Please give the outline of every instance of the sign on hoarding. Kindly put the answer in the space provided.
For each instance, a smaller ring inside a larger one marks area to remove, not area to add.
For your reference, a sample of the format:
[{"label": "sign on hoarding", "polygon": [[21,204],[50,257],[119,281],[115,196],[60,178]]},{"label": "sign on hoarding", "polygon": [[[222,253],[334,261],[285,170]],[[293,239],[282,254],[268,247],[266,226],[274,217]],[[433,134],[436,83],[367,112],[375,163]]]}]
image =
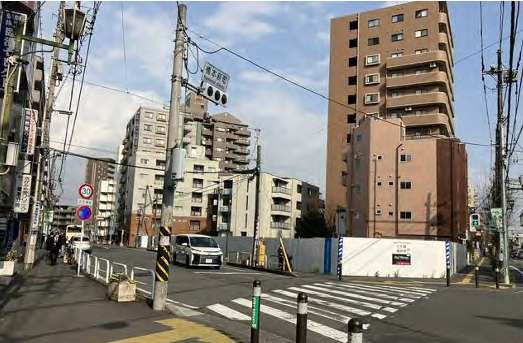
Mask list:
[{"label": "sign on hoarding", "polygon": [[[21,13],[4,10],[0,11],[0,60],[1,58],[0,67],[0,90],[4,90],[7,82],[8,66],[9,65],[8,60],[10,54],[14,47],[15,28],[19,22],[23,21],[24,25],[23,30],[24,35],[26,32],[26,27],[27,15]],[[18,68],[15,85],[15,92],[19,91],[22,68]],[[25,43],[22,43],[22,51],[24,51],[23,47]]]},{"label": "sign on hoarding", "polygon": [[202,73],[202,81],[210,84],[214,86],[225,93],[230,79],[229,75],[215,66],[210,63],[206,61]]},{"label": "sign on hoarding", "polygon": [[16,213],[28,213],[29,211],[30,194],[31,188],[32,179],[31,175],[23,174],[17,174],[15,193],[13,211]]},{"label": "sign on hoarding", "polygon": [[37,202],[34,207],[34,209],[32,217],[32,230],[37,230],[40,222],[40,217],[41,207],[40,202]]},{"label": "sign on hoarding", "polygon": [[38,111],[24,108],[24,124],[22,136],[21,148],[20,152],[27,155],[33,155],[35,147],[36,141],[36,136],[38,115]]}]

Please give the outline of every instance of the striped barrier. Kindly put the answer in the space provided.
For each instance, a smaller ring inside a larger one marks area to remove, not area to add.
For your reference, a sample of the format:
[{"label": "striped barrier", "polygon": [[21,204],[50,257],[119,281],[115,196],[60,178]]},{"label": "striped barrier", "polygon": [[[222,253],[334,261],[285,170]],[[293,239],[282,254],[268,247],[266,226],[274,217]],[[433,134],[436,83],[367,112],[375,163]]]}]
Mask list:
[{"label": "striped barrier", "polygon": [[159,244],[157,252],[156,267],[155,274],[156,278],[154,279],[158,282],[169,282],[169,272],[170,250],[170,243],[171,231],[169,227],[165,226],[160,226],[160,237]]}]

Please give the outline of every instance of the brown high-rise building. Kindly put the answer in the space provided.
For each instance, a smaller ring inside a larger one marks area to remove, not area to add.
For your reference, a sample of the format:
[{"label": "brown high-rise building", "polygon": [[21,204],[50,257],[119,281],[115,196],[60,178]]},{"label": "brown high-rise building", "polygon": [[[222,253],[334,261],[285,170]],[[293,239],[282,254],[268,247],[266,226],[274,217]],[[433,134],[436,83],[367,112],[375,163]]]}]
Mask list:
[{"label": "brown high-rise building", "polygon": [[87,222],[87,224],[95,226],[100,223],[96,223],[97,217],[99,221],[103,217],[107,217],[106,212],[112,212],[107,209],[107,203],[113,203],[114,201],[113,196],[108,197],[107,192],[107,186],[103,185],[102,181],[109,181],[114,182],[116,169],[116,160],[109,158],[105,158],[98,160],[88,160],[87,163],[85,173],[85,182],[91,185],[94,190],[92,198],[93,202],[92,209],[92,217]]},{"label": "brown high-rise building", "polygon": [[331,40],[329,90],[330,98],[347,105],[346,107],[330,102],[328,112],[327,171],[326,190],[326,207],[328,211],[347,207],[347,187],[343,185],[347,179],[347,163],[344,159],[353,138],[353,130],[367,114],[381,118],[402,118],[406,137],[442,136],[451,137],[455,136],[454,119],[454,107],[453,42],[446,1],[434,2],[413,2],[333,19],[331,23]]}]

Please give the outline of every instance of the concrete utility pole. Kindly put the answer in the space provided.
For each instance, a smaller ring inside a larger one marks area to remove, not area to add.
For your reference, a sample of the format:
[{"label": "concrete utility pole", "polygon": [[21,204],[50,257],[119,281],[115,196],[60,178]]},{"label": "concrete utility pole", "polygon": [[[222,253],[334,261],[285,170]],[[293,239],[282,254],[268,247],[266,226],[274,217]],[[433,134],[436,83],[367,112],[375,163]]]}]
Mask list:
[{"label": "concrete utility pole", "polygon": [[252,260],[252,266],[257,266],[258,262],[258,257],[257,255],[258,249],[257,245],[259,240],[259,209],[261,193],[260,191],[261,173],[261,146],[258,138],[257,143],[256,170],[256,185],[255,190],[256,194],[255,201],[254,226],[253,243],[253,248],[252,252],[253,256]]},{"label": "concrete utility pole", "polygon": [[[43,115],[44,120],[42,124],[42,145],[39,152],[37,162],[37,176],[31,213],[33,218],[40,209],[41,203],[42,183],[41,179],[43,170],[42,165],[43,161],[42,154],[48,152],[49,144],[49,134],[50,124],[54,103],[56,84],[56,76],[58,72],[59,58],[60,48],[55,46],[52,53],[49,80],[49,87]],[[39,234],[39,227],[31,227],[31,237],[28,244],[24,259],[24,269],[31,269],[34,265],[36,245],[36,240],[32,237]],[[63,11],[65,7],[65,1],[61,1],[58,10],[58,17],[55,30],[54,40],[56,44],[61,44],[62,41]],[[80,7],[75,1],[75,6]]]},{"label": "concrete utility pole", "polygon": [[[162,224],[168,227],[172,227],[173,221],[173,216],[174,196],[176,184],[172,179],[173,162],[171,156],[180,139],[179,134],[179,99],[181,94],[183,59],[185,36],[185,30],[187,11],[187,6],[182,4],[178,6],[177,24],[173,68],[173,73],[171,77],[171,93],[169,115],[169,123],[167,140],[166,163],[166,167],[164,175],[164,179],[161,220]],[[163,310],[167,299],[168,281],[162,281],[155,279],[155,286],[153,298],[153,310]],[[157,251],[161,250],[160,244]]]}]

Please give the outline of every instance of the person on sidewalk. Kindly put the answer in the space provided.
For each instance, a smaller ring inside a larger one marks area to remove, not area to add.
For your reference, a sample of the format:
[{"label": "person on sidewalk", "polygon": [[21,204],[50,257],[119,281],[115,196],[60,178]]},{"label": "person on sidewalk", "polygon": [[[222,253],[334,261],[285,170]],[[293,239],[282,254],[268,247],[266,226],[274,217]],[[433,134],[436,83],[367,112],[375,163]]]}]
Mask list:
[{"label": "person on sidewalk", "polygon": [[52,239],[52,243],[50,251],[50,261],[52,266],[55,265],[59,254],[60,248],[60,239],[58,235],[54,235]]},{"label": "person on sidewalk", "polygon": [[66,237],[64,233],[61,233],[59,236],[58,241],[60,253],[59,251],[59,258],[63,258],[65,250],[66,241]]}]

